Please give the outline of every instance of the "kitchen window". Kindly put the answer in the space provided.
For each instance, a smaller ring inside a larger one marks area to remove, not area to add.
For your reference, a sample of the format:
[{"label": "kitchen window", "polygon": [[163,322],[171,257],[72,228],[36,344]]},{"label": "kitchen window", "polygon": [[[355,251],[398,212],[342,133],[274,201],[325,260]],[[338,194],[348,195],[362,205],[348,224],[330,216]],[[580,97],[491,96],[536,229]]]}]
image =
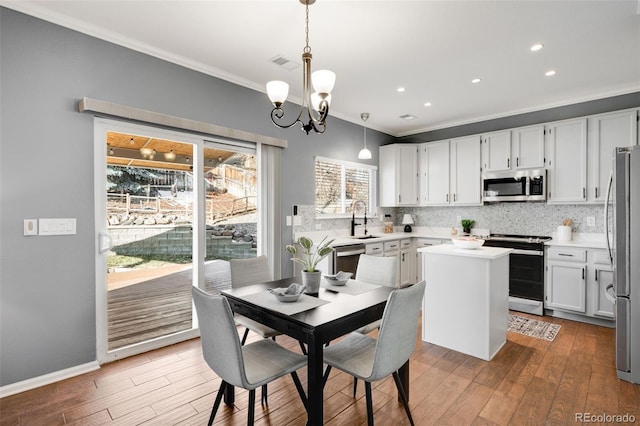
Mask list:
[{"label": "kitchen window", "polygon": [[317,218],[347,217],[355,212],[362,214],[366,205],[367,215],[375,211],[377,190],[376,185],[377,166],[322,157],[315,157],[315,209]]}]

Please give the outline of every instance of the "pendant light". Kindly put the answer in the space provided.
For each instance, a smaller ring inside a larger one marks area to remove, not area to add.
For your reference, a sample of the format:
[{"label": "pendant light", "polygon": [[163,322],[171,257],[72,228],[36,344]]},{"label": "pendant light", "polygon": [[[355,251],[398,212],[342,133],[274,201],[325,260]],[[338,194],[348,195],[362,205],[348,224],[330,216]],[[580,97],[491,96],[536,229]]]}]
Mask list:
[{"label": "pendant light", "polygon": [[363,147],[358,154],[358,159],[371,159],[372,155],[366,144],[366,120],[367,121],[369,117],[369,113],[361,113],[361,118],[365,123],[363,127],[364,131],[364,145]]}]

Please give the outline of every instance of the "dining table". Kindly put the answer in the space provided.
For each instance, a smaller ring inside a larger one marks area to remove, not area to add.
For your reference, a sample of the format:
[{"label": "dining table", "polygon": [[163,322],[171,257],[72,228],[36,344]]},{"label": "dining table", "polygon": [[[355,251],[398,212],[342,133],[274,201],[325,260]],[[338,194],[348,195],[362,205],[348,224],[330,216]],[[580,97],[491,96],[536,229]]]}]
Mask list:
[{"label": "dining table", "polygon": [[[349,280],[343,288],[323,284],[316,295],[303,295],[298,301],[291,303],[279,302],[267,289],[287,287],[296,281],[295,277],[222,290],[234,312],[253,319],[301,342],[306,344],[308,361],[307,376],[307,425],[323,425],[323,347],[331,341],[382,318],[387,300],[393,288]],[[408,397],[409,361],[399,370],[400,378]],[[228,405],[234,405],[234,389],[228,385],[229,391],[224,394],[224,402]]]}]

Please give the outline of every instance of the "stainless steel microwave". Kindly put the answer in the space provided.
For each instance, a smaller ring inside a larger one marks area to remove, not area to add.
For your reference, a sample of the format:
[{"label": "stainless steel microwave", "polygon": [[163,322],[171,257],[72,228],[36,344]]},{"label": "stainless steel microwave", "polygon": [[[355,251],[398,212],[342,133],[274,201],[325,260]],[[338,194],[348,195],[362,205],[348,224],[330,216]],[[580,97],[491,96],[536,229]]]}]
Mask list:
[{"label": "stainless steel microwave", "polygon": [[546,169],[529,169],[524,170],[486,173],[483,174],[482,182],[483,188],[483,202],[507,202],[530,201],[546,201]]}]

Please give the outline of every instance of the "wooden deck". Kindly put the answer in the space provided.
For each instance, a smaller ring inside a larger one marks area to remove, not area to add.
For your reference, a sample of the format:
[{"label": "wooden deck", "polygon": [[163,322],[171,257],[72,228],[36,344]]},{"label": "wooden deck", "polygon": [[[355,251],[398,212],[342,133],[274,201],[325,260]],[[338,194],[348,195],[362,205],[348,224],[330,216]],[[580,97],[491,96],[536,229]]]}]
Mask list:
[{"label": "wooden deck", "polygon": [[[127,285],[108,291],[108,349],[111,350],[178,332],[192,329],[192,303],[191,298],[192,276],[192,270],[188,269],[133,284]],[[215,260],[205,263],[205,286],[207,291],[215,293],[221,289],[230,287],[231,282],[228,261]]]}]

